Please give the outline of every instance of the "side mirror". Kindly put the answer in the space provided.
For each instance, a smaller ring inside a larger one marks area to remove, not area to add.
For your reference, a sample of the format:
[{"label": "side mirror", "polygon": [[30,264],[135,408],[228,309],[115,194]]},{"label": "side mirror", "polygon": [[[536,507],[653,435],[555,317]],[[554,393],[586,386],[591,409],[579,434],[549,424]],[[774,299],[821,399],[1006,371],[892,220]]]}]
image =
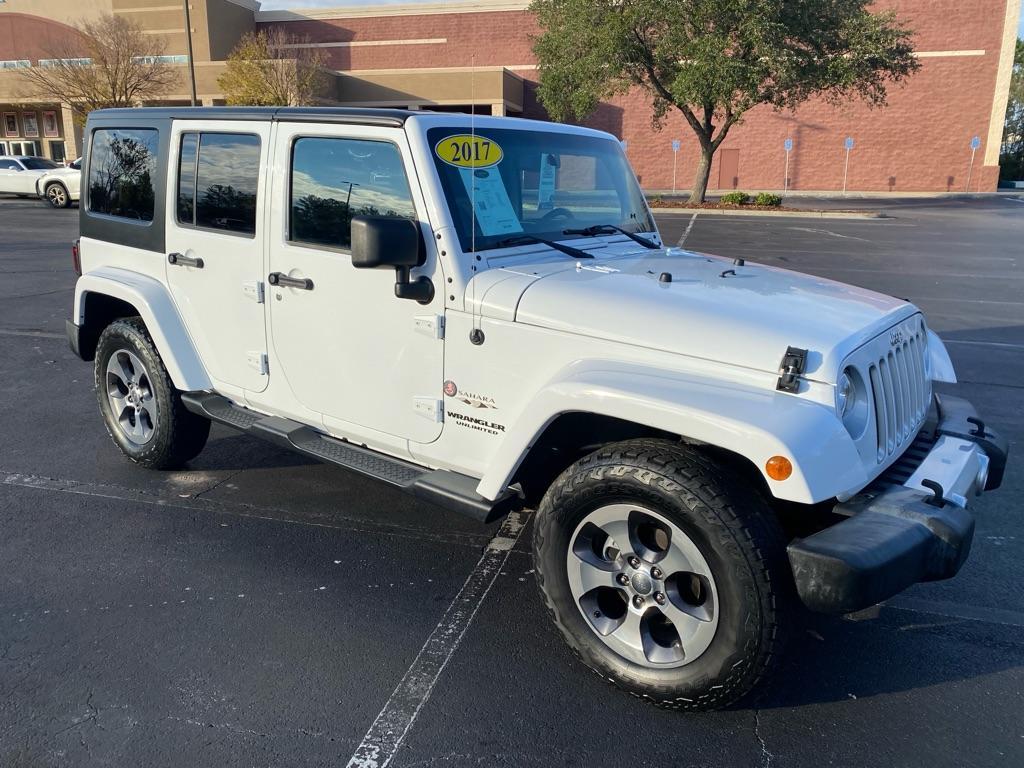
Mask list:
[{"label": "side mirror", "polygon": [[422,304],[430,304],[434,295],[433,283],[424,275],[413,282],[410,277],[410,269],[422,263],[425,249],[418,224],[412,220],[392,217],[376,216],[354,216],[351,221],[351,257],[353,266],[357,268],[394,268],[396,273],[395,294],[398,298],[414,300]]}]

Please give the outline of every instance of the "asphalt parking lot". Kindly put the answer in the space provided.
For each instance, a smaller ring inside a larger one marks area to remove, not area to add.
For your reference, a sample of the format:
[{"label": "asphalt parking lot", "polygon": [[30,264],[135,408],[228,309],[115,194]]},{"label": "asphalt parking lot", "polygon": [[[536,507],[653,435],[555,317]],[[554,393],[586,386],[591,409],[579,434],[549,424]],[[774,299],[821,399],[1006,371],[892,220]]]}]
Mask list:
[{"label": "asphalt parking lot", "polygon": [[[972,557],[956,580],[915,587],[883,607],[848,618],[809,618],[771,695],[754,706],[700,716],[665,713],[611,688],[573,659],[548,621],[533,581],[527,531],[483,527],[362,479],[220,428],[185,472],[151,473],[125,462],[105,432],[93,396],[91,367],[72,356],[62,334],[74,290],[69,247],[77,232],[78,211],[51,211],[37,201],[0,198],[0,530],[0,766],[346,766],[354,756],[367,757],[367,736],[385,734],[397,745],[393,766],[886,766],[1024,766],[1024,432],[1024,201],[996,197],[971,200],[864,202],[892,217],[878,220],[719,217],[672,214],[658,217],[667,242],[810,272],[907,298],[922,307],[950,350],[962,381],[959,389],[1012,444],[1004,488],[973,503],[978,522]],[[519,540],[499,557],[484,548],[499,533]]]}]

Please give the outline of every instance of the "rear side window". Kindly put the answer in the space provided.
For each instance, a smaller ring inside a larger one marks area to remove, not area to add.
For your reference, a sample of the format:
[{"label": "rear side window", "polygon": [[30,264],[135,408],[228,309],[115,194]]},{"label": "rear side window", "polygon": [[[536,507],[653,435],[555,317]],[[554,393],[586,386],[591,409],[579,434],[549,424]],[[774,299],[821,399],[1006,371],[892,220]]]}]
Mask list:
[{"label": "rear side window", "polygon": [[415,219],[415,211],[406,175],[398,149],[394,144],[380,141],[312,137],[298,139],[293,145],[290,199],[290,241],[349,250],[351,218],[358,215],[379,215]]},{"label": "rear side window", "polygon": [[180,224],[252,236],[256,228],[256,206],[260,165],[260,139],[256,135],[225,133],[187,133],[182,135],[177,188],[177,219]]},{"label": "rear side window", "polygon": [[152,221],[154,214],[154,180],[158,150],[159,135],[156,129],[133,128],[129,129],[97,129],[93,135],[88,184],[89,194],[89,208],[91,212],[146,222]]},{"label": "rear side window", "polygon": [[12,160],[0,160],[0,170],[15,170],[19,168],[16,162]]}]

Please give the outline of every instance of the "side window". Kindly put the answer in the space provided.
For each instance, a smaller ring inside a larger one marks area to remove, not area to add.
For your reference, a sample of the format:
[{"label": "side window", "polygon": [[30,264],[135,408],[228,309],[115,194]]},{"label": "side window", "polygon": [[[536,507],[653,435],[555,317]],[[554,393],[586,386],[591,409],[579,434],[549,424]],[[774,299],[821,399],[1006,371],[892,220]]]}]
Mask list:
[{"label": "side window", "polygon": [[154,195],[153,178],[155,174],[158,148],[158,131],[154,129],[133,128],[129,129],[97,129],[93,134],[88,184],[89,192],[89,208],[91,212],[148,222],[154,219]]},{"label": "side window", "polygon": [[380,141],[308,137],[297,139],[293,145],[291,168],[289,241],[345,249],[350,247],[351,217],[361,215],[379,215],[415,219],[415,212],[407,179],[399,151],[394,144]]},{"label": "side window", "polygon": [[18,167],[14,161],[10,160],[0,160],[0,170],[14,170]]},{"label": "side window", "polygon": [[176,201],[177,221],[182,224],[253,236],[256,228],[256,206],[260,168],[260,140],[258,136],[247,134],[213,133],[187,133],[182,135]]}]

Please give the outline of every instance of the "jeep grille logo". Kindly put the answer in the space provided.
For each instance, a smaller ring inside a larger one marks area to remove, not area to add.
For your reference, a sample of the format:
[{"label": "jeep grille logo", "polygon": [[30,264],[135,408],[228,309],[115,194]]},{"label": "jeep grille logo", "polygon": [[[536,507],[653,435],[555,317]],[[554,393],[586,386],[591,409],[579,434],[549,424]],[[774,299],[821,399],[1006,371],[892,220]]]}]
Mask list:
[{"label": "jeep grille logo", "polygon": [[897,329],[891,332],[889,338],[891,346],[899,346],[903,344],[904,340],[904,334],[902,330]]}]

